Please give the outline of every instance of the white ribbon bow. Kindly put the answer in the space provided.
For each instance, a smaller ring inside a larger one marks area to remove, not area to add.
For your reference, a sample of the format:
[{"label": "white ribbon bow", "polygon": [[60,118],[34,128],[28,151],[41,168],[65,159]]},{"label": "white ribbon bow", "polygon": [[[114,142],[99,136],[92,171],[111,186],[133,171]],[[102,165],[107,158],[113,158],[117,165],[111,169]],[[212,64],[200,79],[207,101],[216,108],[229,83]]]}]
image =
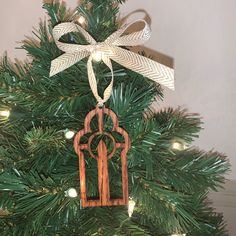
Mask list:
[{"label": "white ribbon bow", "polygon": [[[87,63],[88,79],[92,91],[99,104],[105,103],[110,97],[112,92],[114,77],[111,59],[119,64],[144,76],[155,82],[174,90],[174,70],[150,59],[120,47],[121,46],[136,46],[142,44],[148,40],[151,35],[151,31],[145,20],[138,20],[130,24],[125,25],[111,35],[103,42],[96,42],[89,33],[80,26],[74,23],[69,22],[60,24],[54,27],[53,32],[53,36],[57,47],[65,53],[51,62],[50,77],[70,67],[84,58],[89,56]],[[103,98],[98,95],[97,83],[92,64],[93,57],[100,55],[102,61],[109,67],[112,76],[110,84],[108,85],[103,94]],[[80,32],[85,38],[90,45],[69,44],[58,41],[64,35],[73,32]],[[145,25],[143,29],[139,31],[127,34],[122,36],[126,29],[137,22],[141,22]]]}]

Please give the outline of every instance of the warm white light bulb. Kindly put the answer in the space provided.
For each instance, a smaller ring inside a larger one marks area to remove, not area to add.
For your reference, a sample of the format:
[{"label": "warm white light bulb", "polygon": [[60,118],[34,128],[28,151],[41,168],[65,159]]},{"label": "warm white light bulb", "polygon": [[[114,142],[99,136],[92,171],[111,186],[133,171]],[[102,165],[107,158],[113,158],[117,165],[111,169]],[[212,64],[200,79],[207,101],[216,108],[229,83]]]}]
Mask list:
[{"label": "warm white light bulb", "polygon": [[79,16],[79,18],[77,20],[79,24],[83,25],[86,21],[84,17],[83,16]]},{"label": "warm white light bulb", "polygon": [[71,188],[69,189],[65,192],[66,196],[70,197],[71,198],[75,198],[79,195],[78,194],[75,188]]},{"label": "warm white light bulb", "polygon": [[181,146],[182,146],[179,142],[175,142],[172,144],[172,148],[177,150],[181,150]]},{"label": "warm white light bulb", "polygon": [[75,133],[74,131],[69,130],[65,132],[65,138],[68,139],[72,139],[74,137]]},{"label": "warm white light bulb", "polygon": [[2,116],[8,118],[10,115],[10,111],[8,110],[2,110],[4,111],[0,111],[0,116]]},{"label": "warm white light bulb", "polygon": [[136,204],[134,200],[130,199],[128,203],[128,213],[129,217],[131,217],[133,213],[135,205]]},{"label": "warm white light bulb", "polygon": [[98,50],[94,52],[93,51],[92,56],[93,60],[97,61],[95,62],[100,62],[102,59],[103,53],[100,51]]},{"label": "warm white light bulb", "polygon": [[188,147],[184,144],[186,143],[182,143],[180,142],[176,141],[172,143],[172,148],[176,150],[181,150],[179,151],[184,150]]}]

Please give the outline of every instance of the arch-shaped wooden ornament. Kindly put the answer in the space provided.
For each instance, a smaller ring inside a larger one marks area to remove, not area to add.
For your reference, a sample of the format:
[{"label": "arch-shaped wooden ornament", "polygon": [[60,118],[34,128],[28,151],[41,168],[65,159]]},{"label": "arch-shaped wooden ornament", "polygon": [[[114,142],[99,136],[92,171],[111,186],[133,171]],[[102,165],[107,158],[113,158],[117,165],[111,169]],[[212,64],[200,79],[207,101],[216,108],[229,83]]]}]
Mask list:
[{"label": "arch-shaped wooden ornament", "polygon": [[[118,119],[115,113],[111,110],[104,107],[100,108],[98,107],[88,113],[85,119],[84,124],[84,129],[80,130],[76,135],[74,141],[74,147],[79,159],[80,183],[82,206],[85,207],[101,206],[124,205],[128,205],[128,185],[127,162],[127,153],[129,149],[130,145],[129,137],[126,131],[119,127]],[[112,158],[115,153],[117,149],[122,149],[120,154],[122,170],[122,198],[116,199],[111,199],[110,196],[109,182],[108,163],[108,159]],[[98,164],[98,185],[99,195],[98,199],[94,200],[88,200],[86,190],[86,172],[85,165],[84,150],[88,150],[90,157],[91,157],[96,159]],[[105,143],[102,139],[97,146],[97,157],[91,150],[91,145],[92,141],[96,136],[102,134],[108,136],[112,140],[114,147],[111,153],[109,154]],[[117,143],[111,132],[104,131],[104,114],[111,117],[113,124],[112,130],[120,134],[123,138],[124,142],[120,143]],[[90,125],[91,121],[96,115],[98,119],[98,129],[93,134]],[[81,138],[88,133],[92,134],[91,135],[86,143],[81,144]]]}]

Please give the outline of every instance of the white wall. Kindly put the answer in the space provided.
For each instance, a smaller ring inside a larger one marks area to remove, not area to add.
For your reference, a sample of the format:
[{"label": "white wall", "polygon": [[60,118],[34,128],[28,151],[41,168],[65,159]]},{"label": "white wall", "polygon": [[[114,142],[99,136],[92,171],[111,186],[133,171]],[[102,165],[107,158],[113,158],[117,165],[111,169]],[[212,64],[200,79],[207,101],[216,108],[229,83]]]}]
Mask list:
[{"label": "white wall", "polygon": [[138,8],[143,9],[150,14],[152,22],[152,37],[147,46],[174,58],[174,66],[176,73],[176,92],[166,91],[163,106],[171,105],[176,106],[180,105],[189,108],[190,111],[200,113],[203,118],[205,130],[201,132],[200,139],[197,140],[195,144],[207,150],[213,148],[228,155],[232,164],[232,171],[229,177],[236,180],[236,137],[236,127],[235,123],[236,119],[236,72],[236,64],[235,60],[236,52],[236,13],[236,1],[232,0],[180,0],[176,1],[170,0],[130,0],[123,8],[123,12],[129,12]]},{"label": "white wall", "polygon": [[[200,139],[196,141],[196,145],[208,150],[212,148],[227,154],[231,161],[232,165],[232,171],[229,178],[236,179],[236,166],[235,149],[236,143],[235,139],[236,131],[235,121],[236,115],[236,107],[235,103],[236,99],[236,78],[235,74],[236,66],[235,60],[236,52],[236,1],[232,0],[180,0],[176,1],[170,0],[130,0],[122,8],[122,15],[124,15],[138,9],[144,9],[150,16],[152,23],[152,38],[145,46],[174,58],[174,65],[176,72],[176,92],[165,90],[165,99],[162,106],[176,106],[180,105],[189,108],[190,111],[200,113],[205,123],[205,130],[201,132]],[[41,1],[19,0],[9,0],[7,1],[1,1],[0,10],[0,56],[6,49],[11,58],[19,58],[23,59],[25,56],[24,52],[14,49],[18,45],[14,42],[24,39],[24,35],[29,35],[31,31],[32,26],[37,26],[40,17],[44,18],[45,16],[41,7]],[[72,7],[76,6],[76,0],[65,1]]]}]

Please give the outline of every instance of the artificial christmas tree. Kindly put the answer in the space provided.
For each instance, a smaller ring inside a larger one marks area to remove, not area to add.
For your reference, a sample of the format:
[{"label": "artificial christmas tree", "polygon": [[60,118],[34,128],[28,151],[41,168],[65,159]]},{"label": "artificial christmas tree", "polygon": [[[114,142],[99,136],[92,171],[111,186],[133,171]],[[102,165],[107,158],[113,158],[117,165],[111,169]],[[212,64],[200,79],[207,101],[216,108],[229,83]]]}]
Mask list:
[{"label": "artificial christmas tree", "polygon": [[[72,235],[152,235],[156,236],[183,235],[222,236],[227,235],[221,214],[214,213],[207,201],[207,195],[210,190],[216,190],[224,181],[224,174],[229,168],[228,162],[224,156],[216,152],[203,152],[189,146],[200,130],[201,122],[197,114],[189,114],[184,110],[171,108],[155,112],[149,106],[158,98],[162,98],[162,90],[156,81],[173,89],[171,70],[137,54],[135,61],[127,46],[137,45],[128,43],[135,34],[125,33],[126,43],[117,45],[120,49],[115,48],[106,40],[117,32],[124,33],[118,24],[117,15],[122,0],[84,0],[75,12],[70,12],[61,2],[53,1],[43,4],[49,15],[49,23],[41,22],[34,39],[27,38],[21,47],[27,51],[32,61],[28,63],[10,63],[6,57],[2,59],[0,70],[1,95],[0,108],[0,132],[1,136],[0,159],[0,229],[3,236],[24,236],[35,235],[39,236]],[[98,47],[92,49],[79,60],[78,45],[86,48],[91,44]],[[150,32],[145,24],[141,37],[148,38]],[[89,120],[89,127],[86,117],[90,111],[95,111]],[[106,206],[126,204],[129,191],[129,206]],[[86,198],[80,190],[81,186],[86,187]],[[137,66],[137,58],[146,62]],[[166,78],[156,76],[163,71]],[[87,200],[97,203],[90,205],[86,205]],[[123,201],[112,200],[110,205],[110,199],[119,199]]]}]

